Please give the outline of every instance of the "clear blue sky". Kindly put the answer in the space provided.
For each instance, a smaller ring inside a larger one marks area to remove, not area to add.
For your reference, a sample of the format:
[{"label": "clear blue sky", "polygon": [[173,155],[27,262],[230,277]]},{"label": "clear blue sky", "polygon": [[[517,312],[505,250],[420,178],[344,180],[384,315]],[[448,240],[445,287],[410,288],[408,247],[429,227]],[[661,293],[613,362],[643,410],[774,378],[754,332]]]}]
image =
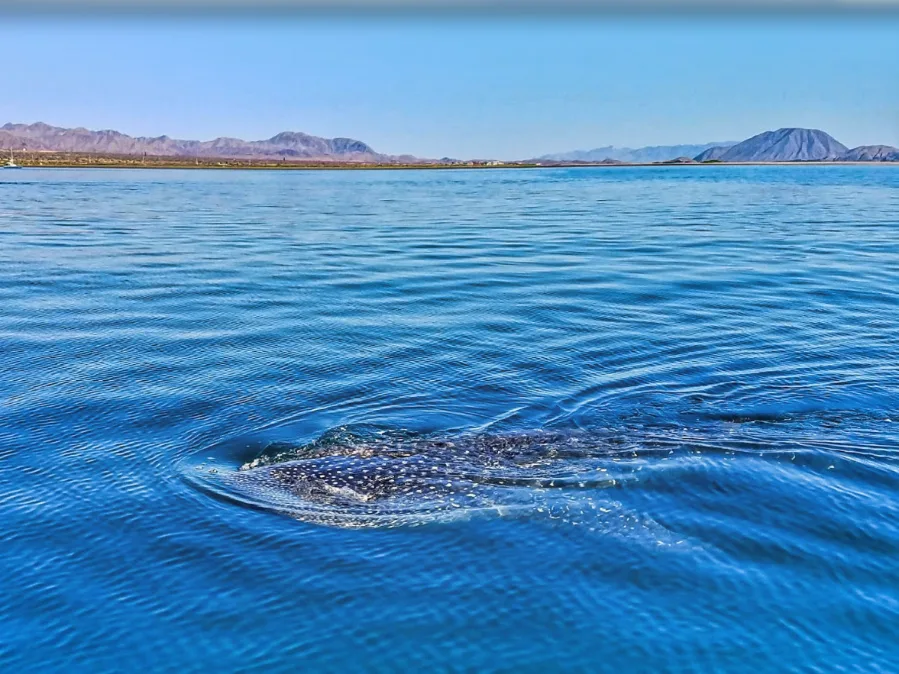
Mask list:
[{"label": "clear blue sky", "polygon": [[354,21],[281,16],[267,19],[83,18],[74,20],[4,17],[0,27],[5,62],[0,70],[0,120],[115,129],[132,134],[207,139],[222,135],[256,139],[284,130],[360,138],[379,151],[429,156],[520,158],[610,144],[630,146],[736,140],[782,125],[823,128],[848,145],[899,142],[899,20],[882,16],[857,19],[735,17],[646,19],[608,17],[452,19],[398,17]]}]

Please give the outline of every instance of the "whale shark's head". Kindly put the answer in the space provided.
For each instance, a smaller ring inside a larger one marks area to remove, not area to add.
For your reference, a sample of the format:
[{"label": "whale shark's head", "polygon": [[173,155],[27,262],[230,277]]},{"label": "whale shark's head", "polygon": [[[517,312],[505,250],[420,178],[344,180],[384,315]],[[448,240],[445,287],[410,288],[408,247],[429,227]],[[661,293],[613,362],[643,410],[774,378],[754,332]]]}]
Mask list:
[{"label": "whale shark's head", "polygon": [[306,500],[331,503],[359,504],[406,497],[422,499],[473,488],[473,481],[455,472],[450,462],[436,456],[416,455],[408,457],[370,456],[333,456],[289,461],[252,468],[245,472],[244,478],[257,484],[288,492]]}]

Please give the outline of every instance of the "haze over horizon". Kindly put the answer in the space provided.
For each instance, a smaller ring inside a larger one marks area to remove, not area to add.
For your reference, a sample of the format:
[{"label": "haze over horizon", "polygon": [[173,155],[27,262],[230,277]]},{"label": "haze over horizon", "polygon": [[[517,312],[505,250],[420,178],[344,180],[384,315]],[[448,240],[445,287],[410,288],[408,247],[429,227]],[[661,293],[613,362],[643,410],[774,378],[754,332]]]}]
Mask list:
[{"label": "haze over horizon", "polygon": [[608,145],[634,147],[741,140],[766,130],[788,126],[822,129],[846,145],[899,144],[899,90],[889,85],[899,79],[899,45],[893,38],[899,23],[894,18],[862,19],[636,19],[598,18],[583,20],[376,20],[193,21],[168,19],[7,20],[0,31],[7,52],[27,55],[1,75],[0,122],[45,122],[56,126],[113,129],[132,135],[208,140],[220,136],[263,139],[285,130],[362,140],[381,153],[442,157],[518,159]]}]

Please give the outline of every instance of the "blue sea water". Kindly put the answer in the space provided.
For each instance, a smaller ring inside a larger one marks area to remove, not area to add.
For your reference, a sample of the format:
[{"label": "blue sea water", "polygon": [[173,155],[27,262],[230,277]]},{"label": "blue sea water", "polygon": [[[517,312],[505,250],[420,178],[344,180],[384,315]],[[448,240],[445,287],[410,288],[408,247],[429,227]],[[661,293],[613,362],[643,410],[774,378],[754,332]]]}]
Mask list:
[{"label": "blue sea water", "polygon": [[899,168],[874,166],[720,167],[531,170],[283,172],[28,169],[0,174],[0,667],[4,672],[552,672],[897,672],[899,664]]}]

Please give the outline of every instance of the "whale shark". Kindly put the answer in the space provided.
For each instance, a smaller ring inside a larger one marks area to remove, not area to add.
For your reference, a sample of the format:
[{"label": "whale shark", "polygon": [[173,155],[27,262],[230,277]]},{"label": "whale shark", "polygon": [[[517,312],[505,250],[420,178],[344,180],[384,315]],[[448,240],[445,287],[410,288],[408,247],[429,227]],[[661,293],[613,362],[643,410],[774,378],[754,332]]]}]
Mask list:
[{"label": "whale shark", "polygon": [[306,521],[348,527],[394,526],[468,517],[486,513],[507,515],[563,506],[589,501],[588,493],[616,485],[617,480],[608,473],[609,449],[595,438],[550,432],[497,434],[417,435],[402,431],[379,431],[339,428],[305,444],[271,443],[253,459],[232,470],[218,470],[215,479],[220,487],[247,504],[280,512]]}]

